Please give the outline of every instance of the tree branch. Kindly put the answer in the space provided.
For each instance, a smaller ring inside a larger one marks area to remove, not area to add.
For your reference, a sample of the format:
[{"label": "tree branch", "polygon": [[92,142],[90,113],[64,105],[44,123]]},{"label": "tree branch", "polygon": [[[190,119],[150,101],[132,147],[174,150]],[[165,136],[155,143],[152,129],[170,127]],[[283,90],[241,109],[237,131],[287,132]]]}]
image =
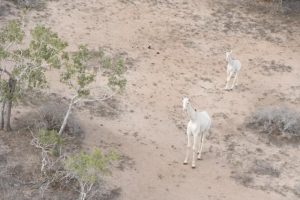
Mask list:
[{"label": "tree branch", "polygon": [[116,92],[108,96],[106,95],[103,96],[105,97],[101,97],[93,99],[79,99],[74,102],[74,104],[79,103],[77,102],[82,101],[86,103],[87,102],[103,101],[105,101],[111,98],[117,94]]},{"label": "tree branch", "polygon": [[12,74],[5,69],[0,68],[0,72],[4,72],[5,73],[10,77],[12,77]]},{"label": "tree branch", "polygon": [[9,51],[7,50],[14,44],[16,43],[14,42],[9,43],[5,48],[5,51]]}]

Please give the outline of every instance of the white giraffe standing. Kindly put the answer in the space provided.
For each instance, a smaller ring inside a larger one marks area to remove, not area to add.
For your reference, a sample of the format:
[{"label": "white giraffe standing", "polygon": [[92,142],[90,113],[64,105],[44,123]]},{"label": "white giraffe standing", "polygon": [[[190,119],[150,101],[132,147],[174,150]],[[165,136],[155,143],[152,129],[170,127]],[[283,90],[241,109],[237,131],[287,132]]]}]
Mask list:
[{"label": "white giraffe standing", "polygon": [[199,112],[195,111],[187,97],[184,97],[182,100],[183,106],[183,110],[186,111],[190,119],[187,126],[187,145],[186,154],[184,162],[184,164],[188,164],[189,153],[191,145],[191,138],[193,135],[193,148],[192,146],[193,151],[192,164],[192,168],[196,167],[195,163],[196,149],[199,133],[200,135],[200,139],[198,149],[198,157],[196,157],[200,160],[201,159],[201,155],[205,134],[209,131],[211,124],[211,120],[207,112],[205,111]]},{"label": "white giraffe standing", "polygon": [[236,86],[237,86],[238,76],[239,72],[241,68],[241,62],[238,60],[232,58],[231,53],[232,55],[232,49],[230,52],[226,52],[226,61],[228,62],[227,67],[227,78],[226,83],[225,90],[228,90],[229,83],[232,76],[235,74],[234,80],[231,88],[229,89],[233,89],[235,85]]}]

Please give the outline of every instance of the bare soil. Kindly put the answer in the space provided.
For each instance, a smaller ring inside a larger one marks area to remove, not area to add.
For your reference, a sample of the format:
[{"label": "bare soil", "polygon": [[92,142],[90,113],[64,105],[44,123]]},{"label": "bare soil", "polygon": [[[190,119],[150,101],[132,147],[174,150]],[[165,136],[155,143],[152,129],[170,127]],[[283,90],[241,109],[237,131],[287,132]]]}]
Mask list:
[{"label": "bare soil", "polygon": [[[122,189],[116,198],[127,200],[189,199],[236,200],[270,199],[275,200],[295,200],[300,198],[300,170],[299,145],[276,145],[268,139],[245,127],[244,121],[257,107],[271,105],[285,105],[299,111],[300,99],[300,28],[299,13],[287,14],[273,11],[268,3],[257,1],[235,0],[172,0],[89,0],[62,0],[49,2],[43,11],[32,11],[28,19],[28,29],[37,23],[43,23],[52,28],[70,44],[69,50],[74,50],[79,43],[87,44],[92,48],[102,47],[115,54],[122,54],[126,59],[128,70],[126,75],[128,82],[125,94],[118,96],[112,101],[90,105],[83,105],[77,112],[84,131],[83,147],[88,150],[94,147],[109,148],[117,148],[123,155],[121,165],[114,169],[109,181]],[[203,160],[197,162],[196,169],[183,165],[186,141],[185,131],[188,120],[180,105],[182,96],[189,96],[196,110],[205,110],[211,115],[213,123],[210,137],[205,142]],[[239,86],[232,91],[224,91],[226,75],[225,70],[225,51],[232,49],[234,57],[240,60],[242,64]],[[57,74],[49,72],[50,87],[46,92],[69,97],[68,90],[60,85]],[[0,5],[1,23],[16,16],[17,12],[12,6],[8,11],[4,5]],[[23,114],[29,110],[20,104],[14,111]],[[8,162],[4,154],[0,154],[0,163]],[[23,188],[23,192],[32,189],[32,195],[37,191],[29,187]],[[9,145],[3,140],[0,149]],[[27,162],[23,161],[22,166],[26,166]]]}]

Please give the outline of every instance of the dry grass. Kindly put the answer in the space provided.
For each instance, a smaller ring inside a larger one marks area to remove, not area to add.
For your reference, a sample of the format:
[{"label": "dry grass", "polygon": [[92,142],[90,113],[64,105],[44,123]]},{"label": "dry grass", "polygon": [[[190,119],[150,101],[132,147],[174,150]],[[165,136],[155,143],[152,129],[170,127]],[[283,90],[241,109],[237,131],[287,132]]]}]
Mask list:
[{"label": "dry grass", "polygon": [[6,0],[12,2],[20,8],[26,8],[40,10],[44,9],[46,5],[46,1],[48,0]]},{"label": "dry grass", "polygon": [[[30,113],[26,113],[26,117],[22,117],[18,120],[17,129],[24,129],[29,128],[33,130],[38,130],[42,129],[59,131],[68,108],[69,107],[65,104],[61,102],[60,103],[56,102],[48,102],[43,105],[36,111]],[[68,119],[67,126],[66,124],[65,132],[70,135],[80,135],[82,132],[78,121],[75,114],[73,113],[72,112]]]},{"label": "dry grass", "polygon": [[[60,103],[49,103],[44,105],[39,109],[40,123],[39,123],[41,127],[37,127],[40,128],[44,128],[50,130],[54,130],[59,131],[60,128],[68,108],[68,106]],[[77,135],[81,133],[81,129],[80,128],[79,123],[74,114],[71,113],[70,117],[68,119],[67,125],[65,131],[70,134],[74,134]]]},{"label": "dry grass", "polygon": [[254,163],[250,170],[253,173],[259,175],[266,175],[275,177],[279,177],[281,173],[280,170],[273,166],[272,163],[268,162],[264,160],[255,159]]}]

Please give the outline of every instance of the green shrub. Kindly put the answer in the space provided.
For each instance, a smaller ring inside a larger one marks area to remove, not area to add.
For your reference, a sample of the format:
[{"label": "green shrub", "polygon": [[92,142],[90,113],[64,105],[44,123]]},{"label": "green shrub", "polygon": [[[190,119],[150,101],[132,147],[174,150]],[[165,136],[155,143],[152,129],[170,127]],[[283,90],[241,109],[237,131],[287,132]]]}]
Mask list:
[{"label": "green shrub", "polygon": [[45,146],[50,146],[61,145],[63,142],[62,138],[58,135],[57,131],[53,130],[48,130],[42,129],[38,132],[37,137],[38,141],[40,145]]},{"label": "green shrub", "polygon": [[95,149],[92,153],[88,154],[83,152],[74,155],[67,158],[65,162],[65,169],[75,176],[79,181],[84,182],[91,184],[95,183],[100,180],[100,175],[105,174],[109,173],[109,170],[108,166],[110,162],[118,159],[118,157],[116,153],[112,152],[106,155],[103,155],[99,149]]}]

